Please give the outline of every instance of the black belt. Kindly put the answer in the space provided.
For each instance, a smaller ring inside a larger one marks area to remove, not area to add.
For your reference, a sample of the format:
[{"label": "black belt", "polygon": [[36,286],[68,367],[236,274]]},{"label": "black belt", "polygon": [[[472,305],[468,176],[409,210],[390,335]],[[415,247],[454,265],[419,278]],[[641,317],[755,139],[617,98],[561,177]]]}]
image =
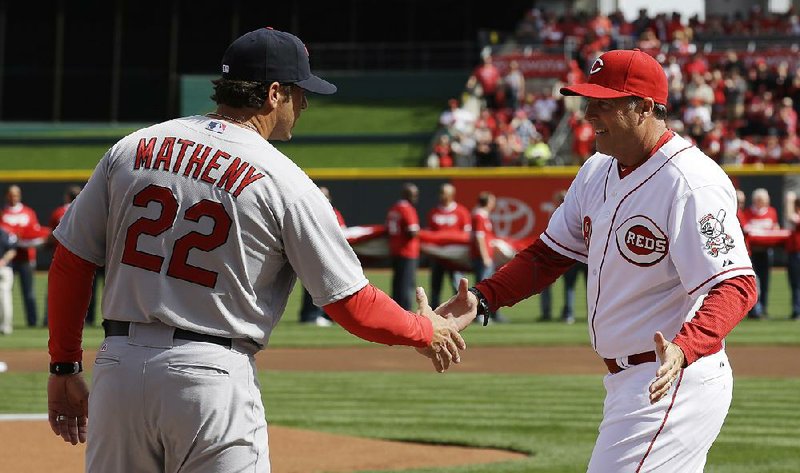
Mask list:
[{"label": "black belt", "polygon": [[[173,338],[176,339],[201,342],[213,343],[230,349],[232,346],[232,340],[228,338],[198,333],[177,328],[175,328]],[[104,320],[102,323],[106,337],[111,336],[128,336],[129,332],[130,322],[126,321]]]}]

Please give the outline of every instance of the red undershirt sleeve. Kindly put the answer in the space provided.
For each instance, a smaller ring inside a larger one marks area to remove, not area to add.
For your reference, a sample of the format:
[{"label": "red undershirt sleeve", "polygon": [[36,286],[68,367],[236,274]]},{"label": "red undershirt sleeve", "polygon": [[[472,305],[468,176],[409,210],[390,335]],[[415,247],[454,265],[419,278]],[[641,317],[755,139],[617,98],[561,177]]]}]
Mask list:
[{"label": "red undershirt sleeve", "polygon": [[82,360],[82,334],[85,318],[91,297],[92,283],[97,266],[77,256],[62,245],[58,245],[53,258],[48,274],[48,314],[49,338],[48,347],[52,363],[61,362],[77,362]]},{"label": "red undershirt sleeve", "polygon": [[373,342],[389,345],[407,345],[417,347],[427,347],[431,342],[433,335],[433,328],[430,320],[423,316],[405,310],[386,294],[369,283],[358,292],[343,299],[324,306],[324,311],[336,322],[349,332],[363,339]]},{"label": "red undershirt sleeve", "polygon": [[743,275],[731,278],[721,282],[711,289],[692,319],[684,323],[680,331],[673,341],[681,348],[685,356],[687,366],[701,357],[715,353],[722,348],[722,341],[744,317],[757,300],[757,293],[755,277],[750,275]]},{"label": "red undershirt sleeve", "polygon": [[511,306],[533,295],[539,293],[554,282],[574,264],[577,260],[564,256],[550,248],[538,238],[534,243],[520,252],[511,260],[490,277],[476,284],[476,288],[482,293],[487,300],[490,310],[495,311],[500,307]]}]

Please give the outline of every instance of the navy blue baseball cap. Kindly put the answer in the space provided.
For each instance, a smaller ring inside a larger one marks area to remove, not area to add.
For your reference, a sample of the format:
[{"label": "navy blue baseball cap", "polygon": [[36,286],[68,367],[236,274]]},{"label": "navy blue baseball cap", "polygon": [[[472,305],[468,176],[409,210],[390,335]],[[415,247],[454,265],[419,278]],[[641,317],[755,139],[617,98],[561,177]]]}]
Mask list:
[{"label": "navy blue baseball cap", "polygon": [[261,28],[242,35],[231,44],[223,55],[222,64],[222,75],[224,79],[249,81],[291,83],[297,85],[305,90],[320,94],[332,94],[337,91],[337,87],[311,73],[308,52],[301,40],[292,34],[268,28]]}]

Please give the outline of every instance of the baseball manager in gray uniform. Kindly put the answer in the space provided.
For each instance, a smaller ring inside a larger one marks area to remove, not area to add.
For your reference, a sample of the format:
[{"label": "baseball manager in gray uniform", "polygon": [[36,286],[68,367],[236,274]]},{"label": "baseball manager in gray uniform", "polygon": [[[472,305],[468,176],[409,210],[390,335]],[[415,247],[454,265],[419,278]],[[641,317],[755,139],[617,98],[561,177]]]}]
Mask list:
[{"label": "baseball manager in gray uniform", "polygon": [[[266,346],[271,332],[283,313],[297,276],[320,306],[342,327],[363,339],[389,345],[408,345],[431,357],[440,372],[459,360],[459,349],[465,348],[457,320],[440,318],[429,308],[423,291],[418,291],[419,313],[407,312],[369,282],[339,226],[330,203],[305,173],[269,142],[289,140],[300,113],[308,107],[305,93],[333,94],[337,88],[311,73],[307,49],[297,36],[265,27],[242,36],[231,44],[222,58],[222,77],[214,82],[215,113],[179,118],[141,129],[120,140],[103,157],[53,235],[60,243],[49,274],[50,339],[51,373],[48,383],[48,418],[53,431],[72,444],[87,442],[86,472],[269,472],[268,433],[253,355]],[[106,280],[102,308],[106,336],[94,363],[91,397],[82,375],[82,329],[95,268],[105,266]]]}]

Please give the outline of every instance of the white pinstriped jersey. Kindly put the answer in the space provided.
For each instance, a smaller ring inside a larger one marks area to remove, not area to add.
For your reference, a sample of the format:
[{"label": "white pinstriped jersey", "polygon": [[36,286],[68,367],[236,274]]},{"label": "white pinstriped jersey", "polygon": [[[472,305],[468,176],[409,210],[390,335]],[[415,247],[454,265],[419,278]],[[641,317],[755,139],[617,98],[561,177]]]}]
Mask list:
[{"label": "white pinstriped jersey", "polygon": [[653,334],[660,330],[668,340],[674,338],[683,323],[693,317],[705,294],[715,285],[730,277],[753,274],[738,220],[735,190],[729,178],[719,166],[686,140],[676,135],[631,174],[620,180],[616,158],[596,153],[583,165],[570,187],[564,202],[555,212],[541,238],[552,249],[566,256],[588,264],[588,326],[593,347],[603,358],[615,358],[653,350]]},{"label": "white pinstriped jersey", "polygon": [[359,262],[344,236],[330,204],[312,180],[289,159],[253,131],[200,115],[168,121],[135,132],[116,143],[100,161],[86,186],[65,215],[54,235],[66,248],[82,258],[105,268],[105,286],[102,304],[105,319],[146,322],[158,319],[166,324],[198,332],[234,338],[250,338],[264,346],[284,310],[297,273],[317,305],[325,305],[355,293],[368,284]]}]

